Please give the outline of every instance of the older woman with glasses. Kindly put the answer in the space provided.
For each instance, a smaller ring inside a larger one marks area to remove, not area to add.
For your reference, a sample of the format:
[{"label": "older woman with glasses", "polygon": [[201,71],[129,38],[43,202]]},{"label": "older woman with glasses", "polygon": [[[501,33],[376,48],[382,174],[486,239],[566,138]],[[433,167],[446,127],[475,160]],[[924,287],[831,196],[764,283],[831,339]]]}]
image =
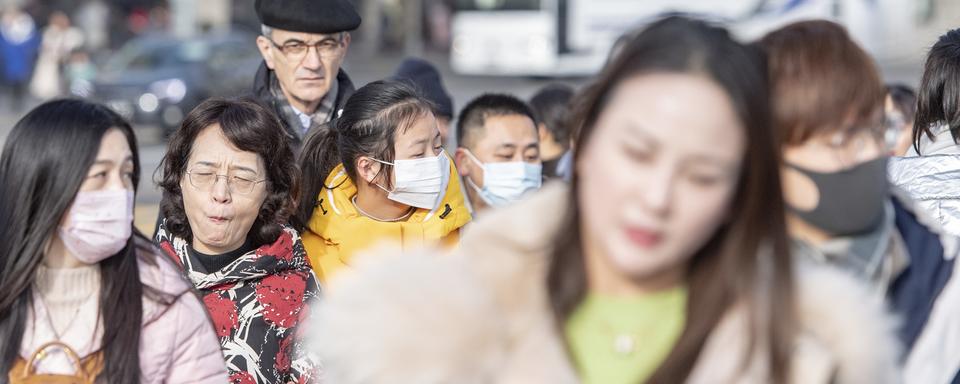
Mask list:
[{"label": "older woman with glasses", "polygon": [[310,382],[316,378],[316,365],[300,348],[310,302],[318,296],[319,286],[308,261],[298,233],[284,224],[293,210],[298,171],[287,138],[278,119],[266,109],[253,101],[210,99],[194,109],[172,137],[161,165],[162,177],[159,183],[164,195],[161,205],[162,218],[155,237],[159,246],[179,264],[199,291],[213,321],[232,382],[261,383]]}]

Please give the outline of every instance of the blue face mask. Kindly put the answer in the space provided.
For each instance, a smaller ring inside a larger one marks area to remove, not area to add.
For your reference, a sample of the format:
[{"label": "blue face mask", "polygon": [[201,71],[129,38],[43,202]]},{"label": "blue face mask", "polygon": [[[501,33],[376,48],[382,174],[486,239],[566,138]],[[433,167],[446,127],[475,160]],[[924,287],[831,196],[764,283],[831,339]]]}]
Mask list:
[{"label": "blue face mask", "polygon": [[466,181],[478,194],[485,203],[493,207],[500,207],[520,200],[525,194],[540,189],[542,182],[542,164],[534,164],[523,162],[486,163],[480,162],[469,150],[464,152],[476,163],[482,167],[484,175],[483,187],[479,187],[467,176]]}]

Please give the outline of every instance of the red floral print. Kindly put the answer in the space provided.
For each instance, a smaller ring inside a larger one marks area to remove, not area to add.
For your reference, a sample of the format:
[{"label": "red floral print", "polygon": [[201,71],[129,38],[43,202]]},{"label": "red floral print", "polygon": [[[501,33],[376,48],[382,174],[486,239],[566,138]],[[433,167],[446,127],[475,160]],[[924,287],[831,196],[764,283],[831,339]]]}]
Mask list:
[{"label": "red floral print", "polygon": [[203,301],[210,314],[214,324],[218,337],[229,337],[232,331],[238,327],[238,314],[236,304],[232,301],[223,297],[217,292],[211,292],[203,297]]},{"label": "red floral print", "polygon": [[288,233],[283,232],[274,243],[268,246],[263,246],[256,250],[256,257],[272,256],[280,260],[286,261],[288,262],[292,260],[294,255],[293,250],[293,239]]},{"label": "red floral print", "polygon": [[291,346],[293,338],[288,336],[282,339],[280,343],[278,352],[275,358],[274,368],[281,372],[285,372],[290,369],[291,363],[290,356],[291,350]]},{"label": "red floral print", "polygon": [[229,377],[229,384],[257,384],[256,380],[247,372],[237,372]]},{"label": "red floral print", "polygon": [[177,265],[182,268],[183,266],[182,262],[178,256],[170,242],[165,241],[160,244],[161,248],[166,255],[172,258]]},{"label": "red floral print", "polygon": [[304,292],[306,288],[306,276],[301,272],[294,272],[267,276],[257,285],[256,290],[257,299],[263,306],[262,315],[266,321],[282,328],[290,328],[298,323],[299,313],[303,304]]}]

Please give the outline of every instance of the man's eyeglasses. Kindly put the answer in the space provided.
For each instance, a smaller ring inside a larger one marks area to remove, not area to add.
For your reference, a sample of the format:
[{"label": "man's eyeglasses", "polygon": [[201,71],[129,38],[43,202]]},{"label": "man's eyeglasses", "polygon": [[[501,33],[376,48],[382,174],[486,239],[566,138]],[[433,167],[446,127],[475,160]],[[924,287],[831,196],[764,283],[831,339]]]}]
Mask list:
[{"label": "man's eyeglasses", "polygon": [[277,49],[290,61],[298,62],[303,60],[312,46],[322,58],[327,58],[336,54],[343,45],[343,35],[339,34],[336,36],[327,37],[316,43],[310,44],[300,41],[289,41],[281,45],[273,41],[270,37],[266,37],[276,49]]},{"label": "man's eyeglasses", "polygon": [[267,179],[253,180],[236,176],[221,175],[211,172],[207,172],[187,171],[188,179],[191,185],[199,189],[207,189],[212,187],[221,176],[225,179],[231,191],[236,193],[245,195],[251,193],[256,185],[265,181]]}]

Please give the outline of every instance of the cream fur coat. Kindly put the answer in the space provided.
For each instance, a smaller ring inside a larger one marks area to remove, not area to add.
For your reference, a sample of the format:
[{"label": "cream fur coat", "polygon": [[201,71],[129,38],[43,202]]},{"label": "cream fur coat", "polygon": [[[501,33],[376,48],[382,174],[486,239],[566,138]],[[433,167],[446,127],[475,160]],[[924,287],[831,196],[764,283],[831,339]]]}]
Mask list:
[{"label": "cream fur coat", "polygon": [[[565,352],[562,339],[555,330],[543,282],[551,241],[560,223],[569,188],[552,184],[530,200],[489,215],[468,229],[460,249],[452,255],[437,256],[427,252],[386,257],[383,250],[372,257],[358,259],[358,264],[334,283],[320,309],[320,322],[313,347],[323,361],[326,383],[511,383],[578,383],[577,375]],[[880,299],[841,273],[810,266],[798,269],[798,319],[803,330],[796,340],[790,377],[792,383],[899,383],[898,348],[893,333],[894,326]],[[760,353],[747,358],[747,312],[734,308],[727,313],[709,338],[687,383],[767,383]]]}]

